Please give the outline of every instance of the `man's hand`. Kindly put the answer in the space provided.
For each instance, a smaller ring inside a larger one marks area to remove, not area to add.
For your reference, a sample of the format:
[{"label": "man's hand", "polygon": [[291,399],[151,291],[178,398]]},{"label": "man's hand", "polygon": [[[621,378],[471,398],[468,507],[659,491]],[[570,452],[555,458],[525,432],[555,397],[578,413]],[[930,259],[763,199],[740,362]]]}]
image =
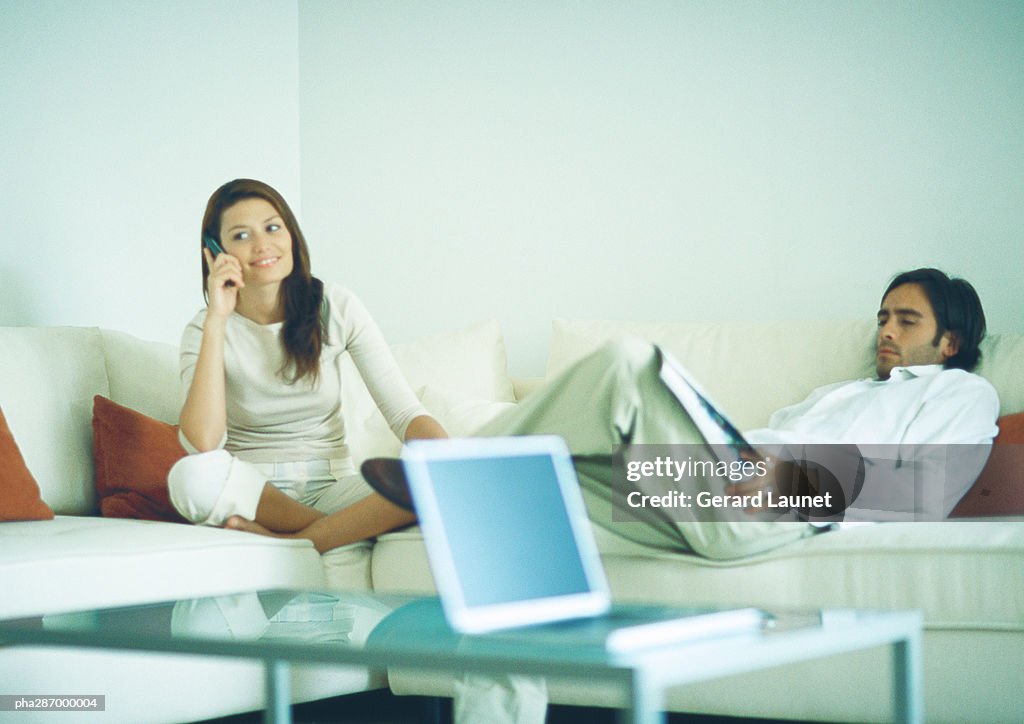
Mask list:
[{"label": "man's hand", "polygon": [[[792,463],[760,451],[753,453],[742,452],[740,456],[746,462],[763,463],[766,471],[764,475],[756,475],[739,482],[726,484],[725,493],[731,496],[748,496],[752,498],[760,493],[759,499],[766,503],[769,494],[777,498],[781,490],[788,490],[792,485],[794,470]],[[755,513],[767,510],[766,506],[745,508],[746,512]]]},{"label": "man's hand", "polygon": [[[756,496],[760,491],[762,502],[767,503],[769,495],[774,501],[791,501],[793,512],[801,519],[840,519],[846,509],[858,495],[864,479],[864,462],[856,445],[800,445],[800,459],[791,458],[788,448],[782,448],[782,457],[758,451],[758,460],[766,467],[766,475],[753,477],[726,486],[726,494]],[[759,508],[748,508],[747,512],[758,512],[768,509],[763,506]],[[783,509],[772,507],[773,512],[784,513]]]}]

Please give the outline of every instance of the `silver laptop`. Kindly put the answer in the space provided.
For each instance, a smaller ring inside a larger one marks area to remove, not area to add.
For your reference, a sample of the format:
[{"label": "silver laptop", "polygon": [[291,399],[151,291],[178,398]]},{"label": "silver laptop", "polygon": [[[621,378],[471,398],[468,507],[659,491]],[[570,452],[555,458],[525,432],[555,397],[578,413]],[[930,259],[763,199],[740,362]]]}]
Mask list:
[{"label": "silver laptop", "polygon": [[625,650],[760,627],[765,617],[756,608],[733,611],[645,607],[618,607],[612,612],[609,588],[568,448],[559,436],[521,436],[412,441],[403,449],[402,458],[445,617],[455,632],[481,633],[554,622],[578,624],[542,627],[557,636],[566,631],[578,643],[581,628],[587,629],[585,638],[597,637],[607,648]]}]

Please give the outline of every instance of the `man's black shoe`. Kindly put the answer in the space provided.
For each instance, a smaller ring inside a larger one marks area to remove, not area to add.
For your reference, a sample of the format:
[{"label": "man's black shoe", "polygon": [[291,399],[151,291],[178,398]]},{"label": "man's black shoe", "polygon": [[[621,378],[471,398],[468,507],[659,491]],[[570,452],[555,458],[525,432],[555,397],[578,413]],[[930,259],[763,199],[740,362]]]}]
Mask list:
[{"label": "man's black shoe", "polygon": [[361,466],[361,473],[371,487],[384,498],[397,506],[410,511],[415,510],[401,460],[397,458],[381,458],[366,459]]}]

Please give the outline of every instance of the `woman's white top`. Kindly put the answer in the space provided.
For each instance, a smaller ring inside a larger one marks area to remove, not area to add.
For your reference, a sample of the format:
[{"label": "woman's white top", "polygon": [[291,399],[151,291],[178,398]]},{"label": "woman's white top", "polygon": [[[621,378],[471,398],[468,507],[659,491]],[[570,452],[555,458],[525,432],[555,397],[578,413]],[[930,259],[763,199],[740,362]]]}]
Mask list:
[{"label": "woman's white top", "polygon": [[[225,330],[225,350],[227,431],[221,446],[246,461],[257,463],[283,461],[349,458],[342,407],[340,361],[345,353],[351,354],[359,373],[388,424],[400,441],[414,417],[428,414],[407,383],[379,329],[365,307],[351,291],[338,285],[324,284],[324,299],[327,327],[321,356],[319,380],[314,384],[306,377],[290,384],[291,370],[282,370],[286,357],[280,334],[283,323],[260,325],[235,312],[228,318]],[[182,383],[186,392],[191,386],[197,362],[207,310],[203,308],[189,323],[182,336],[180,358]],[[178,435],[188,452],[197,452],[183,435]]]}]

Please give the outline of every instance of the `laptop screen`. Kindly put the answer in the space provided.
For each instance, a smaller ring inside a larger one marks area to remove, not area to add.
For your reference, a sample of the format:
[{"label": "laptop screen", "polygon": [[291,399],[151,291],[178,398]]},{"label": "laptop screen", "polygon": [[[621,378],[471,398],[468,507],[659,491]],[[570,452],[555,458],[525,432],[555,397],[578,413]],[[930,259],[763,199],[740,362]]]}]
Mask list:
[{"label": "laptop screen", "polygon": [[453,562],[466,605],[475,606],[573,594],[589,591],[588,583],[561,493],[552,457],[543,455],[514,456],[428,461],[429,476],[435,481],[434,490],[442,524],[446,532]]},{"label": "laptop screen", "polygon": [[574,468],[565,441],[554,436],[505,437],[410,441],[403,451],[403,460],[437,588],[448,620],[457,631],[472,632],[597,614],[609,609],[610,595]]}]

